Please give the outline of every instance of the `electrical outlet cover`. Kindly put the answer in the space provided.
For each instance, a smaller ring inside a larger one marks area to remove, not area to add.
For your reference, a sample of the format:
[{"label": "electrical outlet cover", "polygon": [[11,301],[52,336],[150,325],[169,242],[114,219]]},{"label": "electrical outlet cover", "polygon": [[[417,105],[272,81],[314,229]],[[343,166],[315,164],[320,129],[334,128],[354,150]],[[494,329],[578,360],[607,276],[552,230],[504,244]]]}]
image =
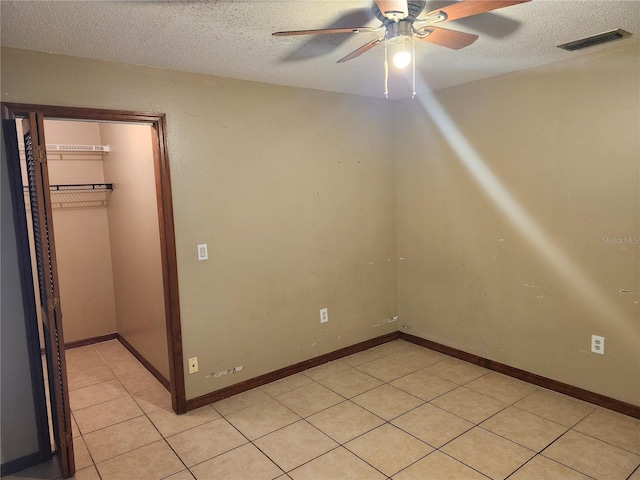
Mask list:
[{"label": "electrical outlet cover", "polygon": [[189,373],[189,374],[193,374],[198,372],[199,368],[198,367],[198,358],[196,357],[192,357],[188,359]]},{"label": "electrical outlet cover", "polygon": [[595,335],[592,335],[591,344],[591,352],[597,354],[604,355],[605,339],[604,337]]}]

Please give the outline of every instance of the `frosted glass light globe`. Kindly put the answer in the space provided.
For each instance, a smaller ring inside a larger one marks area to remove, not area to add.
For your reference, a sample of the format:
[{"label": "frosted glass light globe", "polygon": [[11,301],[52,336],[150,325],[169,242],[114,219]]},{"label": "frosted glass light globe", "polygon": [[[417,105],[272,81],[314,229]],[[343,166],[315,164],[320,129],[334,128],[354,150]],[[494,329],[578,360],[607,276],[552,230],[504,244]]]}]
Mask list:
[{"label": "frosted glass light globe", "polygon": [[408,66],[411,60],[411,54],[407,51],[400,51],[395,53],[392,60],[394,65],[398,68],[402,69]]}]

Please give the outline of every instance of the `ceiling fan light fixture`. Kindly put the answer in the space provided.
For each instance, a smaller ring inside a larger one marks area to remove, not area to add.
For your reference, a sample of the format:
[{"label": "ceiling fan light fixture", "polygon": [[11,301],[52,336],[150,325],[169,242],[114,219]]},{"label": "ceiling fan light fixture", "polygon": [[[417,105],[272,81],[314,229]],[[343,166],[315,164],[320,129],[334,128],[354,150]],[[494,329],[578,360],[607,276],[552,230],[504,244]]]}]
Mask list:
[{"label": "ceiling fan light fixture", "polygon": [[404,39],[403,41],[399,41],[395,43],[394,49],[395,51],[392,58],[392,62],[396,68],[403,69],[407,67],[410,63],[412,58],[411,53],[407,49],[406,45],[409,39]]},{"label": "ceiling fan light fixture", "polygon": [[394,28],[387,27],[387,33],[385,42],[384,79],[385,97],[388,98],[389,62],[390,60],[397,69],[403,69],[412,64],[412,98],[416,96],[415,87],[415,43],[411,23],[405,21],[394,24]]},{"label": "ceiling fan light fixture", "polygon": [[411,22],[407,21],[400,21],[388,25],[386,38],[387,52],[392,53],[392,62],[396,68],[403,69],[407,67],[411,62],[412,56],[408,48],[408,43],[412,41],[413,32],[412,31]]},{"label": "ceiling fan light fixture", "polygon": [[416,96],[415,86],[416,70],[415,39],[451,49],[458,50],[469,46],[478,39],[478,35],[442,28],[433,24],[470,17],[494,10],[532,1],[530,0],[462,0],[435,10],[429,11],[420,16],[425,8],[427,0],[373,0],[372,7],[373,14],[382,23],[377,27],[332,28],[275,32],[274,36],[303,35],[312,35],[385,31],[384,35],[373,39],[337,61],[338,64],[356,58],[382,42],[385,48],[384,61],[384,93],[388,98],[389,63],[392,62],[397,69],[402,69],[412,65],[412,99]]}]

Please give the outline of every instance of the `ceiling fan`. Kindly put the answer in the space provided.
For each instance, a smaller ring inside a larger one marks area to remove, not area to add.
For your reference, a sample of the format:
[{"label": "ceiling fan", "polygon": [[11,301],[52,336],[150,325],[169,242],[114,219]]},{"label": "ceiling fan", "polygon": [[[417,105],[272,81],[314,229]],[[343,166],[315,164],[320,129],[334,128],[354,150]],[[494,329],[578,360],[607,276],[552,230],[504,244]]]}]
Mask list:
[{"label": "ceiling fan", "polygon": [[274,32],[273,36],[286,36],[378,32],[383,31],[383,35],[373,39],[337,61],[341,63],[355,58],[383,42],[385,47],[385,95],[388,96],[388,59],[390,49],[393,63],[397,68],[404,68],[413,63],[413,93],[415,97],[415,48],[414,39],[457,50],[469,46],[478,39],[477,35],[440,27],[439,24],[530,1],[531,0],[464,0],[423,14],[427,0],[374,0],[371,10],[382,24],[376,27],[359,27],[288,31]]}]

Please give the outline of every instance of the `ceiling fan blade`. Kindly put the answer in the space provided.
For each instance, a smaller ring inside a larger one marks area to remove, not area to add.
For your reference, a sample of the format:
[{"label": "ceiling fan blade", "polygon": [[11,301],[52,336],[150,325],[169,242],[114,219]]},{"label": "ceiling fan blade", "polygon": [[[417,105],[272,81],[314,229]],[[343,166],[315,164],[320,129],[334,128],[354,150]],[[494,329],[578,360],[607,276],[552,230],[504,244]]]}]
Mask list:
[{"label": "ceiling fan blade", "polygon": [[463,18],[456,21],[456,26],[459,26],[466,30],[469,29],[483,36],[487,36],[498,39],[505,38],[514,33],[522,26],[521,22],[496,12],[488,12],[481,15]]},{"label": "ceiling fan blade", "polygon": [[450,21],[471,16],[506,7],[518,4],[529,2],[531,0],[464,0],[454,4],[450,5],[437,10],[433,10],[425,15],[428,17],[444,14],[445,18],[443,21]]},{"label": "ceiling fan blade", "polygon": [[276,32],[271,35],[275,36],[285,36],[308,35],[329,34],[350,33],[373,32],[380,30],[381,27],[354,27],[352,28],[334,28],[324,29],[308,30],[286,31]]},{"label": "ceiling fan blade", "polygon": [[342,63],[357,57],[375,46],[382,41],[385,37],[380,37],[369,42],[360,47],[346,56],[340,59],[337,63]]},{"label": "ceiling fan blade", "polygon": [[409,12],[407,0],[376,0],[376,4],[380,12],[383,16],[392,20],[399,20],[403,19],[407,17]]},{"label": "ceiling fan blade", "polygon": [[[416,38],[423,41],[428,42],[452,49],[457,50],[468,46],[477,40],[478,35],[430,26],[419,29],[417,33]],[[424,34],[428,34],[425,36],[420,36]]]}]

